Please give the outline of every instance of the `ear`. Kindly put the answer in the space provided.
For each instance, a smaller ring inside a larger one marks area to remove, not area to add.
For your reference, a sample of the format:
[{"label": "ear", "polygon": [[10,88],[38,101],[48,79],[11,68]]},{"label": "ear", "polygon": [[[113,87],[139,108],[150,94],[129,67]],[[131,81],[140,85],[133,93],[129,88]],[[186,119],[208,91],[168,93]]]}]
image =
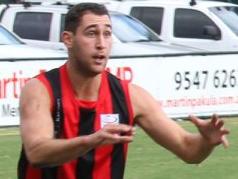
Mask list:
[{"label": "ear", "polygon": [[70,49],[68,48],[72,48],[73,42],[73,33],[68,31],[64,31],[62,34],[62,40],[67,48]]}]

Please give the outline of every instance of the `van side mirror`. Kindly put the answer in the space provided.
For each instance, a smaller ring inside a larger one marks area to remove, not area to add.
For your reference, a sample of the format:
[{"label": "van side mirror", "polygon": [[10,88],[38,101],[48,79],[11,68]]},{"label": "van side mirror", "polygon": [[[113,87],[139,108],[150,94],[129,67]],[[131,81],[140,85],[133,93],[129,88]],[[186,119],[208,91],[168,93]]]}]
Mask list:
[{"label": "van side mirror", "polygon": [[207,36],[212,39],[216,40],[220,40],[221,38],[221,34],[220,30],[216,27],[211,25],[207,25],[203,27],[203,34]]}]

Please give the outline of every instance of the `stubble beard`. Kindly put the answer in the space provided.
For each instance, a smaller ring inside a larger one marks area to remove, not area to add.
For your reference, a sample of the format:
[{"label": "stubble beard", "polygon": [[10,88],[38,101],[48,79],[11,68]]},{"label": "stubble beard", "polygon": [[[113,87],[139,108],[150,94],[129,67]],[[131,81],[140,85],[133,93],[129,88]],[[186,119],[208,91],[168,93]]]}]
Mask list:
[{"label": "stubble beard", "polygon": [[105,63],[99,65],[95,64],[91,64],[82,62],[76,59],[75,58],[75,63],[77,63],[73,65],[77,68],[74,69],[78,72],[77,73],[85,77],[94,77],[100,74],[105,70],[107,60]]}]

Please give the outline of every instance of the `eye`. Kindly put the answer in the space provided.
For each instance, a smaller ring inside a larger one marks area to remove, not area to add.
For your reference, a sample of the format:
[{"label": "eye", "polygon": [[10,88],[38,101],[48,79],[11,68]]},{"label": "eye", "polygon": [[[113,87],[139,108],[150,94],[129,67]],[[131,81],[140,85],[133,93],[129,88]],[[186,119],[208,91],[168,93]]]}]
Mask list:
[{"label": "eye", "polygon": [[105,31],[104,34],[105,37],[111,37],[112,33],[111,31]]},{"label": "eye", "polygon": [[86,35],[89,37],[95,37],[96,33],[96,32],[92,30],[87,32],[86,31]]}]

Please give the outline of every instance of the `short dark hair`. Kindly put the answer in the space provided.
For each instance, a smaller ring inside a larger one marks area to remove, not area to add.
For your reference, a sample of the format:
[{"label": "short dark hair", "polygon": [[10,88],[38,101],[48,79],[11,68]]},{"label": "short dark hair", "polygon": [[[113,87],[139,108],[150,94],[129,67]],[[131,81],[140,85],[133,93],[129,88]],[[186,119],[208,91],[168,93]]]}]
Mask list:
[{"label": "short dark hair", "polygon": [[80,24],[82,18],[85,13],[90,12],[97,15],[108,15],[110,18],[108,10],[106,8],[103,4],[93,3],[79,3],[71,8],[66,15],[65,19],[64,30],[66,31],[70,31],[74,33],[75,33],[77,28]]}]

